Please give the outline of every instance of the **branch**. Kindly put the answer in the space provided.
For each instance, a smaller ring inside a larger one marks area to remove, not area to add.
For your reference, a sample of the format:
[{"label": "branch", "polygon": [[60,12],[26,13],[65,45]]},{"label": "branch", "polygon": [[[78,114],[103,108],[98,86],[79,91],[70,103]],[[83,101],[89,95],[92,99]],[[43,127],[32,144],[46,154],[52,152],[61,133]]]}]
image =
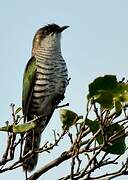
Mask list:
[{"label": "branch", "polygon": [[57,166],[63,162],[71,158],[72,156],[72,152],[68,151],[67,151],[63,153],[59,156],[59,157],[49,163],[35,172],[35,173],[28,178],[28,180],[35,180],[41,176],[43,174],[48,171],[48,170],[53,168]]}]

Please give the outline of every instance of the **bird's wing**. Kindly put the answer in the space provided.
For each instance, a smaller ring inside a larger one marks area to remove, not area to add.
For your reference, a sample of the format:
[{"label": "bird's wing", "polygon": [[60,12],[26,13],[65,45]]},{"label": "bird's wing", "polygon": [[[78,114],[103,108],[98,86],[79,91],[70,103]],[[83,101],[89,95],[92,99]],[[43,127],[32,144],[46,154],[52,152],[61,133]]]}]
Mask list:
[{"label": "bird's wing", "polygon": [[25,120],[28,112],[28,110],[29,106],[32,95],[34,83],[35,82],[36,68],[36,61],[35,57],[32,57],[28,62],[25,69],[23,80],[23,84],[22,97],[22,105],[24,117]]}]

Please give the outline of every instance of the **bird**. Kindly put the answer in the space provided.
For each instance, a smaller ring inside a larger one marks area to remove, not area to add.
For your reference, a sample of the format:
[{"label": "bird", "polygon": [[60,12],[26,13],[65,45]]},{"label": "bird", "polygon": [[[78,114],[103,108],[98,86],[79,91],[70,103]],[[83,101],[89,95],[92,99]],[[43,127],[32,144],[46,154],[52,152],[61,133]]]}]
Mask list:
[{"label": "bird", "polygon": [[34,170],[37,164],[38,160],[38,153],[35,152],[39,149],[40,145],[41,135],[43,131],[49,122],[54,111],[58,105],[64,98],[65,91],[68,84],[68,72],[66,63],[62,55],[61,48],[61,33],[70,26],[60,26],[56,24],[48,24],[37,30],[33,39],[31,57],[26,66],[23,77],[22,103],[22,106],[24,118],[24,122],[28,122],[32,121],[37,116],[37,123],[36,128],[27,132],[24,145],[23,156],[25,156],[30,150],[36,153],[34,153],[23,161],[23,171],[30,172]]}]

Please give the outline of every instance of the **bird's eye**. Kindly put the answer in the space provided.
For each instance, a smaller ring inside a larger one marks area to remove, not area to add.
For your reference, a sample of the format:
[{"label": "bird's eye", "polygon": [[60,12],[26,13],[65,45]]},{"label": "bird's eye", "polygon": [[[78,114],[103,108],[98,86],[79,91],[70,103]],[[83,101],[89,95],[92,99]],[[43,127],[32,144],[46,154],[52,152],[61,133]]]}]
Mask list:
[{"label": "bird's eye", "polygon": [[46,35],[47,33],[47,31],[42,32],[43,35]]}]

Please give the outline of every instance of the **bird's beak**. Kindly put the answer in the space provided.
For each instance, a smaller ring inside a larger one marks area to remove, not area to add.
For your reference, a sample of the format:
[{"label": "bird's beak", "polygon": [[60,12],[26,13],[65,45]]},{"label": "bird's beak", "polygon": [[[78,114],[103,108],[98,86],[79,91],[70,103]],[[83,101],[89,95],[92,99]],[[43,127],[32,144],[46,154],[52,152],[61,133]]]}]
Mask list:
[{"label": "bird's beak", "polygon": [[69,27],[71,26],[63,26],[60,28],[60,32],[61,32],[68,28]]}]

